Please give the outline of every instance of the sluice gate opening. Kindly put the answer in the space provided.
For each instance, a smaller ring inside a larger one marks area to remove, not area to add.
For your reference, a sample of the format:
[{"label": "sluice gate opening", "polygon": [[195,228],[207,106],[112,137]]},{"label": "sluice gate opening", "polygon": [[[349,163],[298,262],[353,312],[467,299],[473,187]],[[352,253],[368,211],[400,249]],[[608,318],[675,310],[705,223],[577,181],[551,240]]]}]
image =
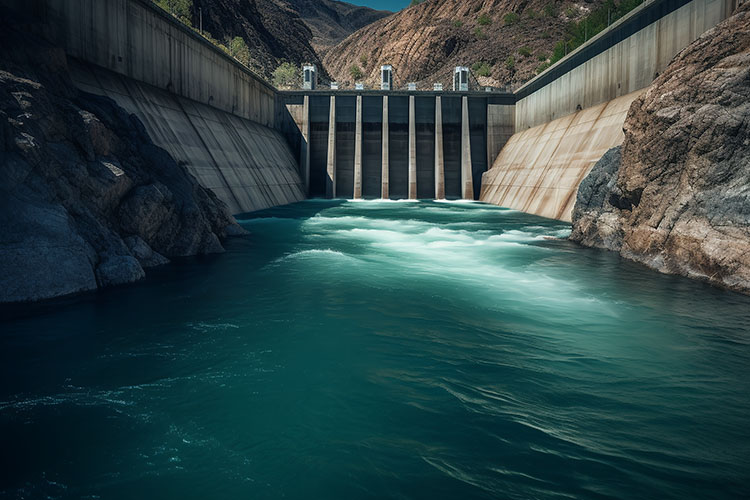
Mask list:
[{"label": "sluice gate opening", "polygon": [[509,93],[465,92],[353,91],[303,91],[280,92],[279,98],[287,111],[285,132],[298,155],[301,175],[309,197],[384,199],[479,199],[482,175],[490,167],[488,158],[494,158],[513,132],[512,113],[497,112],[498,108],[513,108],[516,99]]}]

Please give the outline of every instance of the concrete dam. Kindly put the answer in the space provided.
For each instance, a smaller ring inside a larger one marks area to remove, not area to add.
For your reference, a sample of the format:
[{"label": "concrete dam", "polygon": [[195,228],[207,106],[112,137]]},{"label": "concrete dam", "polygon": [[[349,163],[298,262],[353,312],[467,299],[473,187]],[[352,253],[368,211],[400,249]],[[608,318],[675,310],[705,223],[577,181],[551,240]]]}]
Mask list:
[{"label": "concrete dam", "polygon": [[30,0],[5,0],[12,8],[34,21],[30,26],[66,50],[74,82],[85,91],[108,96],[140,118],[155,143],[165,149],[227,204],[232,213],[248,212],[313,197],[417,199],[475,199],[569,222],[578,185],[606,150],[623,142],[622,128],[630,103],[647,87],[678,51],[732,13],[738,0],[649,0],[513,93],[493,92],[322,90],[279,92],[194,31],[146,0]]},{"label": "concrete dam", "polygon": [[[300,132],[295,145],[299,149],[301,173],[311,197],[419,199],[476,199],[479,195],[482,175],[513,131],[512,114],[514,99],[512,94],[491,94],[476,92],[395,92],[371,91],[360,93],[348,91],[336,92],[284,92],[281,96]],[[296,140],[292,132],[290,142]]]}]

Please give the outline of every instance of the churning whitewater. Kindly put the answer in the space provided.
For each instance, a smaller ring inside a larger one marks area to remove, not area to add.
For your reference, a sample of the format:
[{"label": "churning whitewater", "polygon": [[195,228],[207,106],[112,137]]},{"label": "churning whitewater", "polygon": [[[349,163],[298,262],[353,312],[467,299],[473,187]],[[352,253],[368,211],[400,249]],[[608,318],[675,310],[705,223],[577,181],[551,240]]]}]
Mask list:
[{"label": "churning whitewater", "polygon": [[225,255],[188,259],[156,270],[144,282],[53,304],[36,305],[2,323],[0,428],[3,438],[1,497],[20,498],[384,498],[738,498],[750,495],[750,353],[750,298],[678,277],[660,275],[608,253],[581,248],[567,241],[570,225],[484,204],[463,202],[310,201],[239,217],[250,236],[230,240]]}]

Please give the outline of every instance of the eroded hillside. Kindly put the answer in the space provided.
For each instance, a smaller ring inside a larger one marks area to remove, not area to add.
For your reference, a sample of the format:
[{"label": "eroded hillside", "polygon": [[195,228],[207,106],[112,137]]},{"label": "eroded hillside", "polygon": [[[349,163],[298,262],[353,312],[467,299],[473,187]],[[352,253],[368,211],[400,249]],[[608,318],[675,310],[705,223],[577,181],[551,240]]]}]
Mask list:
[{"label": "eroded hillside", "polygon": [[[359,80],[375,86],[379,81],[379,69],[382,64],[394,65],[396,85],[402,86],[411,81],[420,82],[421,87],[430,87],[434,81],[450,84],[453,67],[460,65],[471,66],[479,84],[489,86],[517,85],[530,79],[548,63],[558,42],[570,36],[571,27],[603,4],[603,0],[580,2],[541,0],[428,0],[369,25],[351,35],[327,53],[323,61],[326,69],[333,79],[348,83]],[[357,69],[361,70],[362,76],[357,78]]]},{"label": "eroded hillside", "polygon": [[322,78],[328,79],[319,54],[342,40],[354,31],[391,13],[331,0],[156,0],[157,4],[187,24],[200,31],[208,38],[256,72],[270,81],[274,70],[283,62],[289,62],[297,66],[303,63],[314,63],[319,67]]}]

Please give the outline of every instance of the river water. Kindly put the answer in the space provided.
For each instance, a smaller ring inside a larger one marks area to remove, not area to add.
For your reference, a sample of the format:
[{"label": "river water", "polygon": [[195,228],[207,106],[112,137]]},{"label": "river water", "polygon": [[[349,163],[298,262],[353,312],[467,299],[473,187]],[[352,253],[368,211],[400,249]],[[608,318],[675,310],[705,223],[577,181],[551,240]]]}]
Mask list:
[{"label": "river water", "polygon": [[661,275],[607,253],[567,243],[568,225],[493,206],[456,202],[344,202],[315,200],[240,217],[251,236],[230,240],[226,254],[184,260],[150,271],[148,279],[135,285],[24,308],[5,309],[0,336],[0,498],[292,498],[394,498],[398,499],[473,498],[747,498],[750,493],[750,298],[678,277]]}]

